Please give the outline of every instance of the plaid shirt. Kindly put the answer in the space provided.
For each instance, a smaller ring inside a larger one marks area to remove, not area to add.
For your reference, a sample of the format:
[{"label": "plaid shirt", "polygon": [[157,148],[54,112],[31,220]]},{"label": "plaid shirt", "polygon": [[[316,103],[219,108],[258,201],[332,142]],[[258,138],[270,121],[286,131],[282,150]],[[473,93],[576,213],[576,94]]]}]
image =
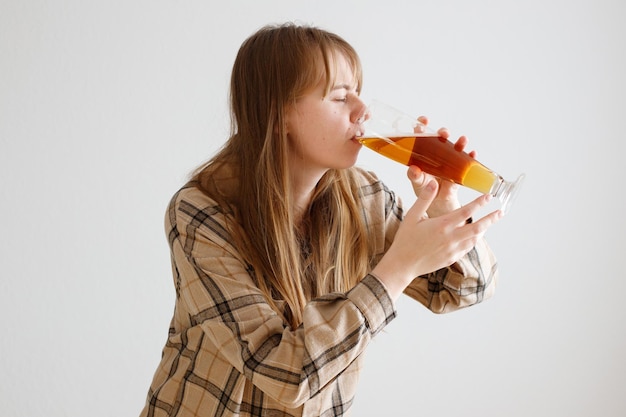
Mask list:
[{"label": "plaid shirt", "polygon": [[[365,349],[374,336],[395,317],[394,306],[382,283],[368,274],[350,292],[332,294],[310,301],[304,311],[303,324],[296,329],[289,328],[267,304],[263,295],[253,282],[250,269],[233,245],[225,227],[225,215],[219,206],[191,183],[175,194],[169,206],[166,218],[176,293],[175,309],[167,340],[141,416],[346,416],[352,403]],[[493,293],[496,275],[496,259],[482,240],[468,255],[452,266],[415,279],[405,293],[435,312],[447,312],[477,303]],[[374,175],[360,170],[362,179],[362,196],[365,220],[375,243],[379,260],[393,239],[403,214],[399,201]]]}]

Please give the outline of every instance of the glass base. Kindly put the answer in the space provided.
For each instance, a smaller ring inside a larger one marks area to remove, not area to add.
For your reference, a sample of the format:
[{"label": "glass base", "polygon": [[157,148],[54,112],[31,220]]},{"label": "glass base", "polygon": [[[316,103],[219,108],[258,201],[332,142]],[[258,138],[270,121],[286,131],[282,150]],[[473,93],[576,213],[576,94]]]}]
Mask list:
[{"label": "glass base", "polygon": [[522,185],[525,178],[525,174],[521,174],[514,182],[504,181],[504,179],[495,193],[494,197],[498,198],[501,203],[501,210],[503,214],[507,213],[519,194]]}]

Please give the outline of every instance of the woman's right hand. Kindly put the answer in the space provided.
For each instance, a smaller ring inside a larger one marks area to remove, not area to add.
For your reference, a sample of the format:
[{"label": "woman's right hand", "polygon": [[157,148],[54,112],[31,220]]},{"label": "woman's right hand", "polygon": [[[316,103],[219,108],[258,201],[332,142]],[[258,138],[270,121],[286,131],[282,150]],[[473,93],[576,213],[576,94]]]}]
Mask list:
[{"label": "woman's right hand", "polygon": [[387,252],[372,272],[387,288],[392,299],[396,300],[414,278],[448,266],[457,261],[470,251],[483,236],[489,227],[498,221],[503,216],[500,210],[494,211],[476,221],[470,223],[466,222],[476,211],[488,203],[492,196],[482,195],[466,205],[446,214],[430,219],[426,213],[438,193],[438,184],[433,178],[422,189],[415,203],[408,211],[395,236],[394,240]]}]

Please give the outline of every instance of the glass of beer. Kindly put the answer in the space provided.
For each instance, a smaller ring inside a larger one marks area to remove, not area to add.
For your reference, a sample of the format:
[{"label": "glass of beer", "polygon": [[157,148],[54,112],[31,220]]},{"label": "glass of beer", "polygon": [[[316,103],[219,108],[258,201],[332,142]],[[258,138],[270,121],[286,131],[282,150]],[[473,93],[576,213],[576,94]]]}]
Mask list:
[{"label": "glass of beer", "polygon": [[500,175],[482,164],[465,152],[456,150],[453,143],[431,131],[417,119],[379,101],[373,101],[362,119],[361,133],[357,138],[363,145],[390,159],[408,166],[415,165],[425,172],[445,180],[451,181],[484,194],[490,194],[500,200],[502,213],[506,213],[515,199],[525,176],[523,173],[514,181],[507,181]]}]

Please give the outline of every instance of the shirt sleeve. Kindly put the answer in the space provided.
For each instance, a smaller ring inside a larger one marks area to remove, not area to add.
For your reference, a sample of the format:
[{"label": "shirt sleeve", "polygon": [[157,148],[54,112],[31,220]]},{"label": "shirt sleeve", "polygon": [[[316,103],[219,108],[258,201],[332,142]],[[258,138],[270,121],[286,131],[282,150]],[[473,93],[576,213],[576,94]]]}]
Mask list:
[{"label": "shirt sleeve", "polygon": [[185,334],[200,333],[197,344],[214,357],[212,367],[236,368],[266,394],[286,406],[297,407],[313,396],[345,370],[364,350],[373,336],[395,317],[393,304],[384,287],[375,277],[368,275],[348,293],[327,295],[312,301],[305,308],[302,325],[295,329],[288,327],[270,306],[254,282],[251,269],[233,249],[217,207],[202,208],[182,200],[175,207],[175,213],[170,215],[173,224],[170,239],[177,290],[174,328],[185,329]]},{"label": "shirt sleeve", "polygon": [[418,301],[435,313],[447,313],[479,303],[489,298],[494,294],[497,281],[497,263],[493,254],[485,240],[480,240],[472,250],[453,265],[414,279],[404,292],[408,296]]}]

